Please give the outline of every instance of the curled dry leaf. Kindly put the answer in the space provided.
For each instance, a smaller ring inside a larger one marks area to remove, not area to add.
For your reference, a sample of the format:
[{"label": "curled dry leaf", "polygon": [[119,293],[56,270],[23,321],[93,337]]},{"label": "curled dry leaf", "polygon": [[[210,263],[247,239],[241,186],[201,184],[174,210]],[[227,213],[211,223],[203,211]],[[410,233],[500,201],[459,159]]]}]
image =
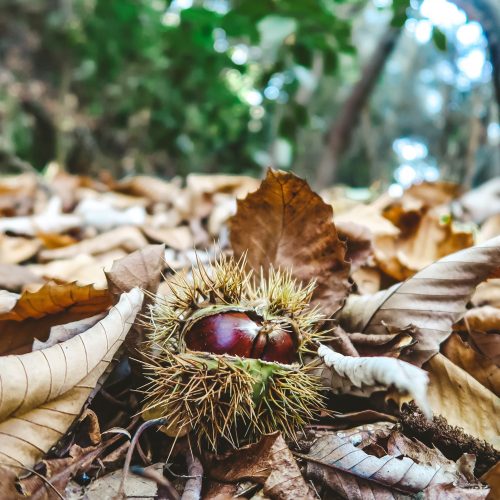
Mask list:
[{"label": "curled dry leaf", "polygon": [[316,373],[320,376],[324,384],[335,392],[347,394],[369,395],[375,391],[395,387],[401,395],[410,395],[420,407],[424,413],[430,416],[431,412],[426,396],[428,380],[426,372],[405,362],[393,358],[381,357],[356,357],[344,356],[321,344],[318,350],[318,356],[321,361]]},{"label": "curled dry leaf", "polygon": [[387,334],[387,326],[403,329],[410,324],[416,327],[413,335],[417,342],[404,358],[414,364],[421,365],[439,351],[439,345],[452,333],[452,326],[465,312],[465,307],[476,285],[499,272],[500,266],[500,236],[482,244],[450,255],[432,264],[405,282],[375,294],[361,296],[351,295],[343,309],[337,315],[337,319],[347,332],[365,332],[371,334]]},{"label": "curled dry leaf", "polygon": [[314,495],[302,476],[293,456],[280,434],[276,433],[264,437],[260,442],[240,449],[226,458],[216,459],[210,469],[210,475],[213,479],[224,482],[236,482],[245,479],[253,481],[264,485],[263,492],[266,496],[279,500],[314,499]]},{"label": "curled dry leaf", "polygon": [[371,497],[389,499],[398,498],[401,493],[409,495],[422,491],[431,484],[449,484],[454,482],[457,476],[442,469],[440,465],[428,465],[418,464],[408,457],[398,458],[389,454],[380,458],[370,455],[353,445],[349,440],[337,435],[327,435],[318,439],[313,445],[307,455],[298,455],[307,460],[306,476],[319,480],[344,498],[351,500],[363,500]]},{"label": "curled dry leaf", "polygon": [[43,350],[21,355],[4,357],[0,366],[0,379],[2,386],[2,398],[0,402],[0,436],[0,459],[5,463],[30,467],[46,453],[65,433],[78,414],[126,336],[142,304],[143,294],[140,290],[134,289],[122,295],[117,305],[111,308],[107,316],[89,330],[62,343]]},{"label": "curled dry leaf", "polygon": [[248,264],[259,273],[261,268],[267,271],[270,265],[291,269],[294,276],[304,283],[316,278],[317,286],[313,300],[323,306],[328,313],[332,313],[339,309],[343,303],[350,287],[348,282],[349,264],[345,261],[346,249],[344,244],[339,240],[336,228],[332,221],[332,207],[323,202],[320,196],[313,192],[305,181],[292,174],[270,169],[258,190],[239,201],[236,215],[229,220],[231,245],[236,255],[240,256],[247,251]]},{"label": "curled dry leaf", "polygon": [[63,285],[58,285],[50,281],[34,292],[26,291],[21,295],[13,307],[8,311],[0,313],[0,354],[17,354],[29,352],[35,337],[42,341],[46,340],[53,325],[69,323],[105,311],[111,304],[109,291],[96,289],[92,285],[80,286],[74,283]]},{"label": "curled dry leaf", "polygon": [[428,393],[430,406],[435,414],[443,416],[450,425],[463,428],[466,433],[481,440],[485,440],[499,450],[500,421],[497,417],[500,413],[500,399],[482,385],[474,378],[441,354],[437,354],[425,366],[429,373],[430,380]]},{"label": "curled dry leaf", "polygon": [[488,306],[484,306],[468,310],[464,317],[455,328],[459,331],[466,332],[478,351],[498,366],[500,366],[500,308]]},{"label": "curled dry leaf", "polygon": [[464,370],[472,376],[479,382],[497,396],[500,396],[500,368],[485,356],[477,352],[461,339],[458,334],[453,333],[442,346],[441,352],[456,365]]},{"label": "curled dry leaf", "polygon": [[346,259],[351,263],[351,272],[357,270],[362,266],[368,264],[373,253],[372,242],[373,237],[371,232],[366,226],[352,222],[345,222],[339,221],[335,223],[340,238],[346,241],[347,250],[346,255]]}]

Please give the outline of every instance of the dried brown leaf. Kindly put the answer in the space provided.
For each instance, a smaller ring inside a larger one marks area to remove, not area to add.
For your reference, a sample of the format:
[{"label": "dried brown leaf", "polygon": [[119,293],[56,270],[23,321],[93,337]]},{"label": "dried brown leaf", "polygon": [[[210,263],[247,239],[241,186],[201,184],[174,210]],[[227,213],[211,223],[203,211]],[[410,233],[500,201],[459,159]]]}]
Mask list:
[{"label": "dried brown leaf", "polygon": [[500,430],[500,422],[497,417],[500,413],[500,399],[482,385],[474,378],[441,354],[437,354],[425,366],[429,373],[430,380],[428,394],[430,405],[435,414],[443,416],[450,425],[462,427],[466,433],[476,438],[486,441],[497,448],[500,444],[499,440]]},{"label": "dried brown leaf", "polygon": [[456,365],[464,370],[472,376],[479,382],[497,396],[500,396],[500,368],[491,361],[485,356],[478,353],[470,347],[467,343],[463,342],[458,334],[453,333],[442,346],[441,352],[451,361]]},{"label": "dried brown leaf", "polygon": [[357,270],[362,266],[368,264],[373,253],[372,242],[373,237],[371,231],[364,225],[348,222],[336,221],[336,226],[340,239],[346,241],[347,250],[346,255],[346,259],[351,263],[351,272]]},{"label": "dried brown leaf", "polygon": [[410,324],[415,327],[414,337],[418,342],[404,358],[413,363],[420,365],[438,352],[440,344],[451,334],[452,326],[465,312],[465,307],[475,287],[479,283],[500,270],[500,236],[483,244],[463,250],[448,256],[432,264],[405,282],[370,296],[350,296],[344,308],[337,314],[337,318],[347,332],[364,332],[372,334],[386,334],[388,327],[405,328]]},{"label": "dried brown leaf", "polygon": [[89,330],[62,343],[43,350],[17,356],[4,356],[0,368],[0,378],[2,385],[2,398],[0,402],[0,433],[0,460],[5,463],[30,467],[37,461],[64,435],[68,428],[80,412],[88,397],[109,365],[114,355],[126,336],[143,301],[143,293],[136,288],[122,295],[117,305],[112,308],[106,317]]},{"label": "dried brown leaf", "polygon": [[210,469],[210,475],[213,479],[224,482],[234,482],[247,479],[264,485],[264,494],[278,500],[313,499],[314,495],[302,476],[293,456],[280,434],[276,433],[264,437],[260,442],[243,448],[226,458],[216,459]]},{"label": "dried brown leaf", "polygon": [[459,331],[466,332],[469,336],[470,340],[479,352],[492,361],[495,365],[500,366],[500,308],[488,306],[484,306],[468,310],[464,317],[455,327]]},{"label": "dried brown leaf", "polygon": [[[134,288],[138,287],[152,294],[156,293],[162,276],[162,272],[165,267],[164,257],[165,247],[162,243],[161,245],[148,245],[144,248],[136,251],[121,259],[114,262],[111,270],[106,272],[110,292],[116,296],[129,291]],[[136,349],[144,340],[143,326],[140,322],[136,322],[132,327],[132,331],[128,338],[126,344],[129,349]],[[146,297],[142,307],[142,314],[146,309],[153,299],[150,295]]]},{"label": "dried brown leaf", "polygon": [[348,276],[349,272],[349,265],[345,260],[346,249],[344,244],[339,240],[332,218],[332,207],[324,203],[320,197],[312,191],[306,182],[292,174],[270,169],[266,178],[257,191],[238,201],[238,212],[229,221],[232,247],[237,256],[247,252],[248,262],[251,267],[259,272],[262,267],[266,273],[270,265],[290,269],[297,279],[306,282],[316,278],[317,286],[314,297],[315,302],[323,305],[328,313],[333,313],[342,305],[349,290]]},{"label": "dried brown leaf", "polygon": [[327,435],[318,439],[313,445],[308,455],[299,455],[307,461],[306,475],[322,481],[344,498],[355,500],[364,500],[372,495],[376,498],[398,498],[400,494],[413,494],[421,491],[430,485],[442,483],[446,484],[453,483],[457,476],[444,470],[438,465],[426,465],[418,464],[406,456],[401,459],[389,455],[379,458],[368,454],[356,447],[347,439],[334,435]]},{"label": "dried brown leaf", "polygon": [[489,495],[488,500],[493,500],[500,497],[500,462],[499,462],[488,470],[481,478],[485,482],[490,486],[491,490],[490,497]]},{"label": "dried brown leaf", "polygon": [[112,304],[108,290],[98,290],[91,285],[79,286],[74,283],[63,285],[58,285],[50,281],[34,292],[26,291],[21,295],[12,309],[6,312],[0,313],[0,354],[15,354],[30,352],[34,337],[45,342],[52,326],[76,321],[104,311]]}]

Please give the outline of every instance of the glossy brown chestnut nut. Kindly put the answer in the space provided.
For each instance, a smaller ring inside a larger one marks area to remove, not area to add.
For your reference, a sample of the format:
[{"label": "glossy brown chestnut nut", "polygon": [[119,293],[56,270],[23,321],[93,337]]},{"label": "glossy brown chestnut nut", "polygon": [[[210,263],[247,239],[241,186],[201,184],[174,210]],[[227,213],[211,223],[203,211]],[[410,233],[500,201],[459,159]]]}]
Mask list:
[{"label": "glossy brown chestnut nut", "polygon": [[185,343],[190,350],[206,352],[217,354],[226,354],[250,358],[261,359],[272,362],[291,363],[297,360],[296,346],[290,333],[283,329],[270,329],[263,327],[263,322],[254,319],[244,312],[238,311],[228,311],[203,317],[196,321],[188,329],[185,335]]}]

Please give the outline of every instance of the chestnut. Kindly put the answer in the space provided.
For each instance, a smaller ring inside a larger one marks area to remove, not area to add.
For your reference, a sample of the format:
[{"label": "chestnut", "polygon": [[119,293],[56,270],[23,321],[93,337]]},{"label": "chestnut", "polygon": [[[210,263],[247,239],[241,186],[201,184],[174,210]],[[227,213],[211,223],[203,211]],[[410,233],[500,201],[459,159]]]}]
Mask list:
[{"label": "chestnut", "polygon": [[273,328],[269,323],[250,317],[247,313],[239,311],[227,311],[205,316],[197,320],[187,329],[184,339],[187,348],[193,351],[208,352],[214,354],[226,354],[248,358],[260,359],[267,361],[289,364],[297,361],[297,349],[290,332],[282,328]]}]

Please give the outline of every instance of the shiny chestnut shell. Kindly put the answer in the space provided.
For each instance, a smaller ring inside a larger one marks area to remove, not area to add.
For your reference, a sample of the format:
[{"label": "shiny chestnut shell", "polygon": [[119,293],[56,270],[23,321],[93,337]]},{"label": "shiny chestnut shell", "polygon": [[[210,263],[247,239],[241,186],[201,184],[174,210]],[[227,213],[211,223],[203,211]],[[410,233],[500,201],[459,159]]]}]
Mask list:
[{"label": "shiny chestnut shell", "polygon": [[226,354],[249,358],[262,359],[266,361],[289,364],[297,360],[297,350],[291,333],[285,329],[271,329],[268,334],[268,329],[264,327],[264,322],[250,317],[247,313],[239,311],[227,311],[202,317],[194,322],[186,331],[184,339],[187,348],[194,351],[209,352],[215,354]]}]

